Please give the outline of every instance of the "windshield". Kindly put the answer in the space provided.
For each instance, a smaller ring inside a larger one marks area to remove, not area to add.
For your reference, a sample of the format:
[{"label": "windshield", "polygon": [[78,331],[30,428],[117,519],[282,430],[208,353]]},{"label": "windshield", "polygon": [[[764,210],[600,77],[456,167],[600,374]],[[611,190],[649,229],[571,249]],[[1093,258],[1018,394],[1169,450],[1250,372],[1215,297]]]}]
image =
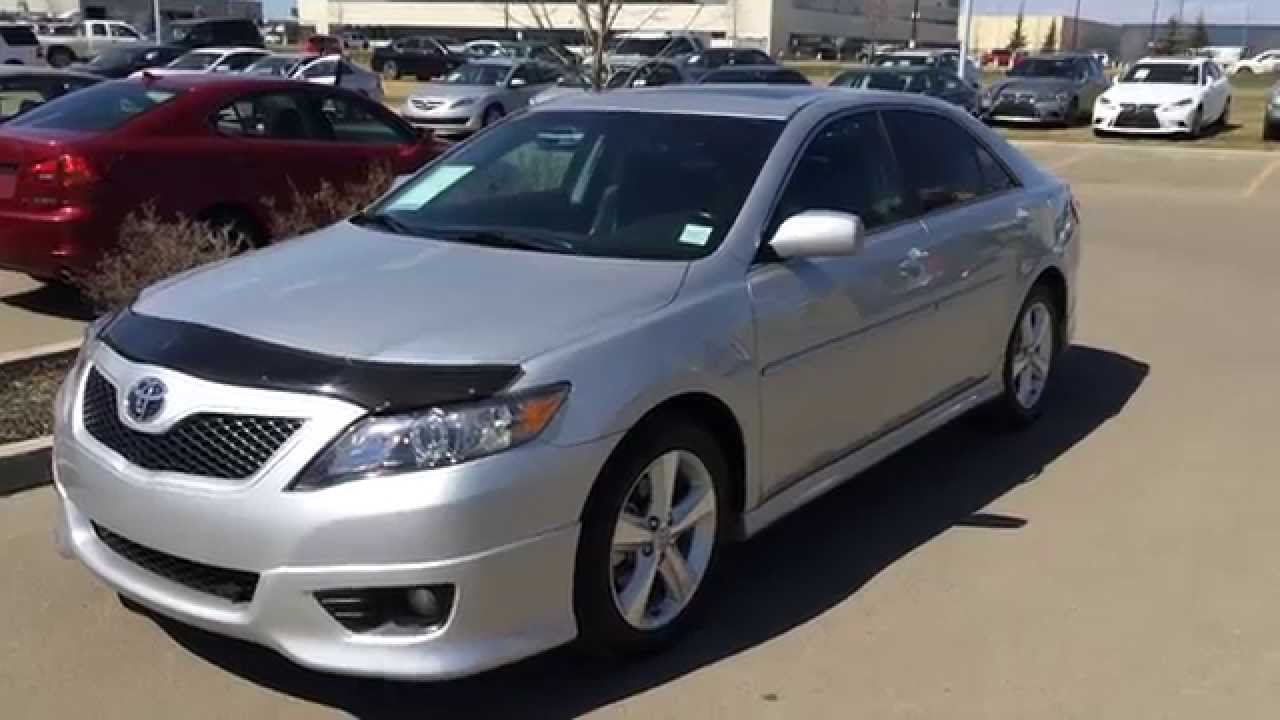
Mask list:
[{"label": "windshield", "polygon": [[1046,77],[1070,79],[1075,75],[1075,63],[1071,60],[1061,59],[1027,58],[1017,65],[1009,72],[1009,76],[1024,77]]},{"label": "windshield", "polygon": [[127,65],[133,62],[135,58],[149,51],[151,48],[122,47],[108,48],[100,53],[88,65],[96,67],[107,67],[123,65]]},{"label": "windshield", "polygon": [[1123,78],[1122,83],[1185,84],[1194,85],[1198,83],[1198,66],[1193,64],[1139,64],[1130,69]]},{"label": "windshield", "polygon": [[502,84],[510,71],[510,67],[503,65],[464,64],[448,75],[442,82],[453,85],[475,85],[494,86]]},{"label": "windshield", "polygon": [[404,185],[365,217],[410,235],[490,245],[495,238],[520,239],[522,247],[584,255],[662,260],[691,260],[711,254],[727,234],[785,123],[779,121],[748,118],[688,115],[677,118],[663,113],[562,111],[533,113],[503,124],[471,140]]},{"label": "windshield", "polygon": [[182,56],[170,63],[169,68],[178,69],[199,70],[206,69],[214,65],[222,56],[220,53],[197,52],[193,52]]},{"label": "windshield", "polygon": [[23,127],[75,131],[100,131],[114,129],[131,119],[173,99],[179,92],[128,82],[110,82],[92,86],[83,90],[67,94],[26,114],[19,116],[6,125],[7,128]]},{"label": "windshield", "polygon": [[867,72],[851,72],[840,75],[831,85],[837,86],[898,92],[920,92],[924,84],[920,76],[913,73],[902,73],[869,71]]},{"label": "windshield", "polygon": [[263,59],[250,66],[245,72],[252,75],[286,77],[301,63],[302,59],[297,57],[277,56]]},{"label": "windshield", "polygon": [[777,70],[773,71],[765,70],[724,69],[709,73],[702,82],[709,84],[781,84],[804,85],[809,83],[806,77],[798,72],[791,70]]},{"label": "windshield", "polygon": [[933,64],[933,57],[922,55],[902,55],[884,54],[878,56],[874,59],[873,64],[884,67],[903,66],[923,66]]},{"label": "windshield", "polygon": [[667,46],[670,42],[669,38],[660,37],[658,38],[623,38],[611,49],[610,53],[622,55],[636,55],[650,57],[659,55]]}]

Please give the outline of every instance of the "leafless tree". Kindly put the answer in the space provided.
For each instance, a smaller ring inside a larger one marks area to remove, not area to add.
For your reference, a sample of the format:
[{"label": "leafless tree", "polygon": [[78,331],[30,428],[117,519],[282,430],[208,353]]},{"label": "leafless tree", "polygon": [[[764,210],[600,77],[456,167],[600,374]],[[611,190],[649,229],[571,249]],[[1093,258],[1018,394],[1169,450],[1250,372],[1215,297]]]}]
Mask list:
[{"label": "leafless tree", "polygon": [[865,0],[863,11],[866,18],[867,32],[873,46],[871,50],[874,55],[875,46],[883,37],[887,25],[892,18],[891,0]]}]

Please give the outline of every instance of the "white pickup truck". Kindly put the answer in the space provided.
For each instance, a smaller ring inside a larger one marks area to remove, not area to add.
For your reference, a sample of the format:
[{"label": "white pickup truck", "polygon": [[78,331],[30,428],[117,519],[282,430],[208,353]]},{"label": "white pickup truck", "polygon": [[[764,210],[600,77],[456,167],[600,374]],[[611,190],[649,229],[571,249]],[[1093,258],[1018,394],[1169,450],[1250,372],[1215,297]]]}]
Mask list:
[{"label": "white pickup truck", "polygon": [[91,60],[104,49],[120,44],[141,42],[144,36],[128,23],[110,20],[85,20],[74,24],[46,26],[37,37],[43,47],[46,60],[52,67],[65,67],[74,62]]}]

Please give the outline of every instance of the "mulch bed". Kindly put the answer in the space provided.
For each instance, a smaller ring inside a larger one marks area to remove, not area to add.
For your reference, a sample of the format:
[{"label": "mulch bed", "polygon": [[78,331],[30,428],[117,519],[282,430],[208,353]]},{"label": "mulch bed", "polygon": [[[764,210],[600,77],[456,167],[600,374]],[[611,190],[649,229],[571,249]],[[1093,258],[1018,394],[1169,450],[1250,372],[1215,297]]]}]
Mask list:
[{"label": "mulch bed", "polygon": [[0,444],[8,443],[50,435],[53,429],[53,401],[58,388],[74,361],[76,350],[50,356],[22,361],[0,367]]}]

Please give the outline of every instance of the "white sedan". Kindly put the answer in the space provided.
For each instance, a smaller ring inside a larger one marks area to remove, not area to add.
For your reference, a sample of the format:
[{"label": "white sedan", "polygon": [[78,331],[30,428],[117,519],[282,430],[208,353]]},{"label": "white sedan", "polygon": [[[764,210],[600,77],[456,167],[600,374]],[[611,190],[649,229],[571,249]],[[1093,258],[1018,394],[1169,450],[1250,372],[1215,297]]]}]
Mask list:
[{"label": "white sedan", "polygon": [[1206,58],[1145,58],[1133,66],[1114,86],[1099,97],[1094,106],[1093,126],[1095,134],[1103,135],[1111,133],[1200,136],[1206,128],[1225,125],[1229,118],[1232,96],[1230,83],[1217,65]]},{"label": "white sedan", "polygon": [[271,54],[260,48],[238,47],[212,47],[192,51],[180,56],[164,67],[141,70],[134,73],[130,77],[141,77],[144,73],[153,76],[165,76],[219,73],[237,73],[243,71],[251,65]]},{"label": "white sedan", "polygon": [[1231,69],[1231,74],[1238,75],[1268,74],[1280,71],[1280,49],[1273,49],[1261,53],[1252,58],[1241,60],[1233,65]]},{"label": "white sedan", "polygon": [[333,55],[318,58],[298,67],[293,73],[292,78],[318,84],[343,87],[364,95],[375,102],[381,102],[385,96],[380,76],[353,64],[345,59]]}]

